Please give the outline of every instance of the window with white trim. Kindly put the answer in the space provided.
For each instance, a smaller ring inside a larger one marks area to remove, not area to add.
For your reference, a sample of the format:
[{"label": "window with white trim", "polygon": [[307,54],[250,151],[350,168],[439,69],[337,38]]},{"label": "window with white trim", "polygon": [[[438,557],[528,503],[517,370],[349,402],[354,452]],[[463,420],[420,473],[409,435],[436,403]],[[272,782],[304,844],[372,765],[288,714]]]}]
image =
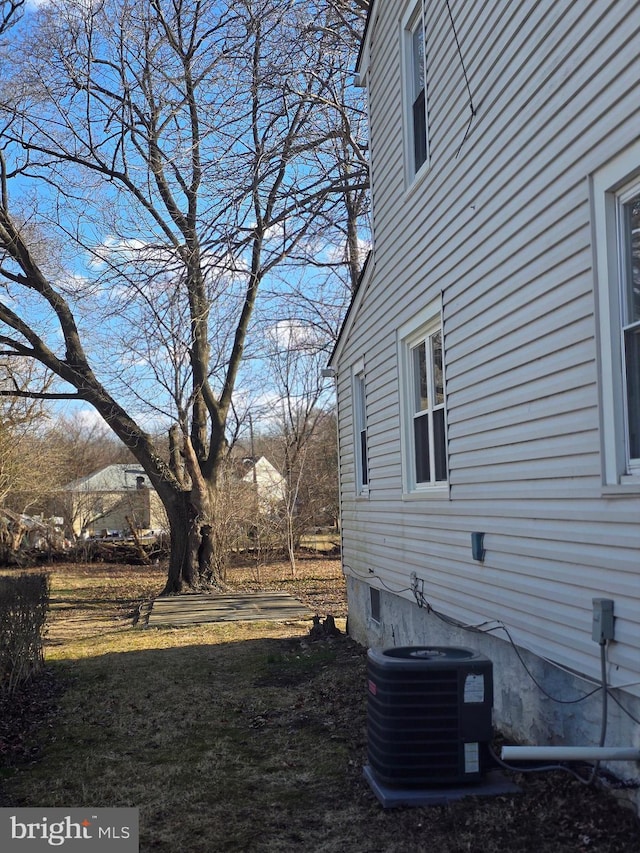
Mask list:
[{"label": "window with white trim", "polygon": [[622,330],[622,343],[624,355],[624,368],[626,416],[626,441],[630,472],[640,470],[640,180],[619,198],[618,215],[619,215],[620,263],[622,298],[621,324]]},{"label": "window with white trim", "polygon": [[405,155],[407,178],[407,183],[411,183],[417,174],[428,167],[429,150],[428,141],[428,106],[427,102],[425,32],[423,2],[421,0],[409,8],[403,19],[402,26],[402,40],[404,75],[404,109]]},{"label": "window with white trim", "polygon": [[359,363],[353,370],[353,384],[354,436],[355,466],[356,472],[356,492],[360,495],[368,495],[369,483],[366,414],[366,395],[364,369],[363,363]]},{"label": "window with white trim", "polygon": [[399,362],[401,374],[401,417],[402,427],[404,491],[409,494],[429,494],[447,487],[448,471],[446,427],[446,412],[442,326],[439,306],[421,313],[418,319],[419,325],[404,327],[399,332]]},{"label": "window with white trim", "polygon": [[640,142],[636,142],[595,173],[592,180],[592,199],[596,260],[599,333],[599,362],[603,464],[603,478],[605,486],[640,486]]}]

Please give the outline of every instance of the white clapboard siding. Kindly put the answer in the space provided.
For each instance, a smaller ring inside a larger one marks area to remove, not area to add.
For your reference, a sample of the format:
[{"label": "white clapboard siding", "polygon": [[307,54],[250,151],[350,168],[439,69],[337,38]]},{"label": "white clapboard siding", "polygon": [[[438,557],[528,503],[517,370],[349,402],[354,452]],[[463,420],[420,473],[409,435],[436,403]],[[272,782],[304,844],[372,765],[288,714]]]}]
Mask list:
[{"label": "white clapboard siding", "polygon": [[[516,642],[547,658],[597,678],[597,660],[591,638],[591,598],[614,598],[617,641],[609,651],[615,685],[640,681],[640,498],[603,496],[589,175],[633,141],[640,127],[639,4],[593,0],[539,3],[528,0],[450,0],[476,112],[463,143],[471,115],[468,92],[445,3],[426,3],[430,167],[421,182],[407,189],[403,162],[400,22],[406,5],[395,0],[376,0],[370,34],[368,75],[374,221],[374,264],[337,348],[341,493],[345,569],[354,576],[411,600],[410,573],[423,580],[425,597],[435,609],[466,624],[497,620],[507,626]],[[442,297],[450,475],[448,494],[436,501],[403,497],[397,352],[397,330],[429,303]],[[356,498],[351,369],[364,358],[370,493]],[[470,532],[485,532],[486,559],[481,565],[471,559]]]}]

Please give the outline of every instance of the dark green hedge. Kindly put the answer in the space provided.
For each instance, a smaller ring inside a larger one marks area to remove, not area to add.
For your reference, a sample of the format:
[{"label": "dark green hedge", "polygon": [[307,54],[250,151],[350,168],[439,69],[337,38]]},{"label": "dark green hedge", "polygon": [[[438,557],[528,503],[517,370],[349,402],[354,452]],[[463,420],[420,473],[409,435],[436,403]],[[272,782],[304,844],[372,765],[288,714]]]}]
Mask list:
[{"label": "dark green hedge", "polygon": [[10,695],[21,685],[42,669],[44,628],[49,602],[49,580],[47,575],[34,573],[0,577],[0,694]]}]

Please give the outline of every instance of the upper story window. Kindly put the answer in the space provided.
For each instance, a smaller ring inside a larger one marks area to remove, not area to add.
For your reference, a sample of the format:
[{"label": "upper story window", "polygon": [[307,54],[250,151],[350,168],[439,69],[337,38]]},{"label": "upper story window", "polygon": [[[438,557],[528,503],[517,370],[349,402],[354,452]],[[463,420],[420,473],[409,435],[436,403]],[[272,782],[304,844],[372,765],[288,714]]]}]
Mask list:
[{"label": "upper story window", "polygon": [[406,163],[407,183],[411,183],[417,174],[428,166],[428,118],[427,99],[425,34],[423,4],[422,0],[409,8],[403,20],[402,34],[403,40],[405,159]]},{"label": "upper story window", "polygon": [[357,495],[368,495],[369,486],[367,434],[366,415],[366,402],[364,366],[360,361],[353,369],[353,381],[352,385],[353,397],[354,438],[356,489]]},{"label": "upper story window", "polygon": [[439,307],[432,306],[399,332],[399,356],[404,490],[405,494],[441,495],[442,487],[446,487],[448,476],[443,344],[441,320]]},{"label": "upper story window", "polygon": [[592,180],[592,198],[596,260],[599,337],[599,362],[604,486],[633,486],[640,491],[640,142],[636,142],[595,173]]}]

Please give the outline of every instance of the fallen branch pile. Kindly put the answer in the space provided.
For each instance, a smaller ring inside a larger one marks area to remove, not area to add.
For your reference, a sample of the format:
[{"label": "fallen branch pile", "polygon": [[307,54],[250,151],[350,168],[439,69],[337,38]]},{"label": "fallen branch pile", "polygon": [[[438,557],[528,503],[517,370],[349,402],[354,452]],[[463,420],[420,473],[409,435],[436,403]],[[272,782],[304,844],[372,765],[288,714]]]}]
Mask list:
[{"label": "fallen branch pile", "polygon": [[50,563],[109,563],[139,565],[150,565],[167,558],[169,554],[168,545],[160,541],[137,543],[133,541],[118,540],[114,541],[97,539],[80,542],[69,548],[59,549],[54,547],[42,548],[23,548],[11,554],[11,559],[4,562],[4,564],[23,568]]}]

